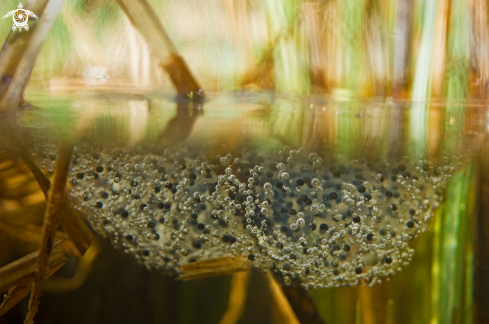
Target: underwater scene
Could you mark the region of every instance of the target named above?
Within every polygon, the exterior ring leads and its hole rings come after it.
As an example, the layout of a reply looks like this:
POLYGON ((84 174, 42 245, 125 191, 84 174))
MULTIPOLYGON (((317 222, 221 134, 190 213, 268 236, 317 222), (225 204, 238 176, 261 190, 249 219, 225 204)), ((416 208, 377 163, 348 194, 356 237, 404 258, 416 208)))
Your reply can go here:
POLYGON ((489 120, 486 77, 489 73, 489 5, 480 0, 360 1, 249 0, 175 1, 119 0, 30 0, 23 4, 8 0, 0 4, 6 15, 0 23, 0 39, 6 39, 0 54, 0 286, 3 296, 0 306, 0 323, 464 323, 489 323, 489 154, 487 143, 489 120))

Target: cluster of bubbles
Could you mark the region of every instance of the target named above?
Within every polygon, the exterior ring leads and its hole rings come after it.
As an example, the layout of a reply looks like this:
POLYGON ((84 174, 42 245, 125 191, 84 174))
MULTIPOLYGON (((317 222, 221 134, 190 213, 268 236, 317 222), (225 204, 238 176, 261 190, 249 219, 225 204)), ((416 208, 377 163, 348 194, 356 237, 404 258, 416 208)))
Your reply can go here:
MULTIPOLYGON (((443 199, 443 191, 452 174, 466 163, 466 156, 446 156, 436 164, 427 162, 421 155, 399 158, 387 158, 377 154, 364 154, 356 159, 310 152, 303 148, 268 151, 246 148, 232 154, 213 156, 197 148, 159 149, 155 148, 119 149, 86 144, 75 148, 69 179, 71 186, 70 198, 74 207, 83 211, 96 230, 109 236, 114 245, 135 256, 148 267, 178 274, 182 266, 192 262, 227 256, 234 258, 244 257, 265 271, 270 271, 286 285, 299 282, 305 289, 359 284, 361 280, 369 284, 379 283, 383 278, 399 271, 411 262, 414 252, 408 243, 427 230, 427 223, 443 199)), ((45 146, 35 154, 43 167, 51 170, 55 162, 55 147, 45 146)))

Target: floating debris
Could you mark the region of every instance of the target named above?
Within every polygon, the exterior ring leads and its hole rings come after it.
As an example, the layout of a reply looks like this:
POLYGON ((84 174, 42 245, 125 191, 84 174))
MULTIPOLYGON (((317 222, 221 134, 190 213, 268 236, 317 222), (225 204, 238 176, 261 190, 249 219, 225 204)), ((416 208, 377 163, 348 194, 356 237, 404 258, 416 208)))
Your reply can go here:
MULTIPOLYGON (((232 154, 213 156, 201 148, 158 149, 154 148, 114 149, 86 144, 75 148, 69 181, 71 185, 70 199, 74 207, 83 211, 94 228, 99 232, 109 236, 115 246, 135 256, 149 268, 179 275, 182 266, 193 262, 222 257, 244 257, 261 269, 275 273, 286 286, 298 281, 305 289, 354 285, 363 280, 369 284, 374 284, 399 271, 410 263, 415 253, 408 243, 427 230, 428 222, 442 201, 444 189, 453 173, 467 163, 467 155, 446 156, 437 164, 429 162, 417 154, 397 159, 384 157, 380 154, 364 154, 354 159, 333 155, 310 152, 303 148, 295 149, 285 148, 275 151, 246 148, 232 154)), ((49 170, 55 162, 54 147, 45 147, 36 153, 42 167, 49 170)))

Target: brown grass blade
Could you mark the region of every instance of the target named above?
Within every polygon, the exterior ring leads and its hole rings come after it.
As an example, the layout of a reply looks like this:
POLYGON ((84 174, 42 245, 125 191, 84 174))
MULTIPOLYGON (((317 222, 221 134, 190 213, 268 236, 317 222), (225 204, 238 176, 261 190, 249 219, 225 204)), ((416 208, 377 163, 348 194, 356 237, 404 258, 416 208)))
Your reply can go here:
POLYGON ((79 251, 81 255, 84 255, 91 245, 96 239, 94 235, 90 229, 85 223, 83 219, 83 215, 69 207, 67 202, 65 199, 62 209, 61 217, 59 221, 61 225, 75 245, 79 251))
MULTIPOLYGON (((34 252, 1 268, 0 269, 0 291, 5 291, 29 278, 29 277, 33 278, 33 274, 36 269, 36 264, 39 256, 39 252, 34 252)), ((50 257, 48 263, 50 268, 65 263, 67 260, 65 256, 58 246, 63 242, 58 240, 54 245, 53 252, 50 257)))
POLYGON ((310 53, 310 61, 311 79, 312 85, 322 90, 324 89, 324 54, 322 53, 324 45, 321 31, 322 27, 321 22, 321 15, 324 15, 321 6, 317 1, 303 4, 304 18, 309 41, 310 53))
POLYGON ((138 31, 145 39, 148 45, 152 49, 152 53, 158 61, 158 65, 164 69, 168 74, 179 95, 198 100, 204 98, 204 91, 191 72, 187 64, 176 48, 166 32, 157 15, 146 0, 117 0, 118 3, 138 31))
POLYGON ((80 259, 74 274, 72 278, 53 278, 44 282, 43 289, 45 291, 52 291, 56 292, 71 291, 77 289, 82 286, 85 281, 87 277, 90 273, 97 258, 102 248, 100 242, 94 241, 84 255, 80 259))
POLYGON ((299 288, 282 286, 281 288, 289 303, 291 307, 298 319, 301 323, 318 324, 325 324, 323 320, 318 311, 318 309, 307 291, 299 288))
POLYGON ((49 192, 43 227, 42 239, 36 266, 35 279, 29 303, 29 309, 24 323, 29 324, 33 323, 34 317, 37 312, 41 291, 43 280, 44 282, 47 267, 58 224, 58 218, 62 211, 64 200, 64 194, 68 176, 70 162, 72 154, 73 146, 66 144, 61 144, 58 153, 53 180, 53 183, 49 192))
MULTIPOLYGON (((34 281, 34 277, 33 276, 25 281, 9 289, 8 293, 0 306, 0 317, 7 312, 16 305, 23 299, 31 292, 34 281)), ((50 258, 50 262, 46 271, 46 279, 50 277, 60 268, 66 263, 67 259, 63 262, 59 262, 57 259, 58 253, 53 253, 50 258), (53 258, 56 256, 56 261, 53 258), (54 262, 51 262, 51 258, 54 262)))
POLYGON ((273 276, 269 273, 265 275, 265 277, 268 284, 268 288, 277 307, 280 312, 281 313, 277 314, 280 318, 278 322, 286 324, 298 324, 300 323, 290 304, 280 286, 275 280, 273 276))
POLYGON ((225 313, 218 324, 232 324, 237 323, 243 313, 244 312, 247 294, 247 285, 249 280, 250 270, 245 272, 240 272, 233 274, 230 291, 229 298, 228 307, 225 313))
POLYGON ((34 177, 40 186, 46 198, 48 197, 49 187, 50 189, 51 184, 49 180, 42 171, 35 163, 26 149, 21 145, 20 155, 22 159, 32 173, 34 177))
MULTIPOLYGON (((0 217, 0 230, 4 233, 12 237, 18 238, 24 241, 35 243, 40 243, 42 238, 42 228, 39 226, 27 223, 14 219, 4 217, 0 217)), ((66 233, 61 232, 57 231, 54 239, 63 241, 60 247, 62 251, 66 253, 74 256, 81 257, 80 253, 66 233)))
POLYGON ((179 276, 178 279, 185 281, 228 274, 249 270, 250 267, 249 263, 245 258, 241 257, 234 259, 230 257, 221 257, 223 258, 218 258, 207 260, 190 263, 182 266, 182 272, 179 276))

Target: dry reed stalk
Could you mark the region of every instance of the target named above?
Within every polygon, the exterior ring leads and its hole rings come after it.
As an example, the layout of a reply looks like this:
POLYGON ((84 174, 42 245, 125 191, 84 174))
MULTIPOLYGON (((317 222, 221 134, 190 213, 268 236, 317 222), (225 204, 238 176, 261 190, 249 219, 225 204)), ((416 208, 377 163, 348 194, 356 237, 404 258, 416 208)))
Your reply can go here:
POLYGON ((43 284, 43 291, 52 291, 56 292, 71 291, 75 290, 81 287, 90 273, 94 265, 94 263, 100 252, 102 248, 98 241, 93 241, 92 243, 85 253, 80 259, 74 274, 72 278, 61 278, 59 277, 48 280, 43 284))
POLYGON ((73 242, 82 256, 85 253, 96 240, 95 236, 84 222, 83 219, 83 215, 73 209, 69 207, 66 198, 63 204, 61 216, 60 221, 59 219, 60 224, 73 242))
POLYGON ((51 183, 44 173, 42 171, 35 163, 32 159, 30 155, 24 146, 20 145, 20 156, 29 169, 39 185, 46 198, 48 197, 48 194, 51 183))
POLYGON ((321 306, 315 304, 310 295, 310 292, 300 288, 286 287, 282 286, 281 289, 284 295, 287 299, 294 313, 298 319, 301 323, 318 324, 326 324, 318 311, 318 306, 321 306))
POLYGON ((3 69, 0 66, 0 74, 3 80, 9 80, 1 86, 3 88, 0 94, 0 110, 10 110, 16 108, 21 101, 24 90, 30 78, 33 68, 42 45, 65 0, 50 0, 46 5, 46 1, 34 1, 35 5, 34 12, 38 14, 39 20, 28 33, 29 36, 20 36, 18 32, 12 32, 7 39, 0 55, 0 61, 4 61, 3 69))
POLYGON ((312 86, 319 90, 324 90, 325 85, 324 82, 324 56, 322 52, 323 47, 322 28, 321 22, 322 8, 319 2, 310 2, 303 5, 303 14, 306 31, 308 36, 309 44, 310 75, 312 86))
MULTIPOLYGON (((20 217, 24 217, 30 210, 30 207, 43 204, 45 200, 36 182, 32 181, 32 176, 28 168, 23 163, 19 163, 20 159, 17 151, 13 150, 9 151, 0 149, 0 214, 18 213, 20 217)), ((5 145, 1 138, 0 145, 5 145)), ((14 214, 10 216, 16 217, 14 214)), ((2 127, 6 126, 2 124, 2 127)))
POLYGON ((231 286, 229 296, 228 307, 226 311, 218 324, 232 324, 237 323, 243 313, 245 309, 245 305, 247 296, 247 286, 249 278, 251 271, 246 271, 233 274, 231 282, 231 286))
MULTIPOLYGON (((100 243, 98 241, 84 222, 82 216, 84 215, 75 214, 75 211, 68 206, 68 202, 64 199, 60 222, 65 230, 68 234, 57 232, 55 237, 64 241, 60 248, 67 253, 76 256, 81 257, 74 275, 72 278, 56 278, 44 283, 44 290, 61 291, 68 291, 76 289, 82 285, 93 266, 94 262, 98 255, 101 249, 100 243)), ((37 226, 26 224, 21 224, 12 220, 4 220, 0 225, 4 231, 8 229, 8 233, 21 239, 28 241, 41 241, 41 231, 37 226)), ((20 154, 23 160, 28 167, 40 186, 45 196, 47 197, 51 183, 37 166, 34 162, 25 148, 21 146, 20 154)), ((46 276, 50 276, 49 272, 46 276)))
MULTIPOLYGON (((65 198, 62 209, 60 224, 69 236, 81 255, 83 255, 91 245, 96 240, 93 234, 86 224, 84 223, 82 215, 70 207, 68 202, 65 198)), ((39 184, 46 198, 48 198, 48 194, 51 183, 49 180, 35 163, 32 159, 27 150, 21 145, 21 157, 32 173, 39 184)))
POLYGON ((323 83, 326 90, 329 91, 333 88, 337 87, 340 83, 341 77, 341 72, 342 58, 340 49, 341 45, 341 38, 339 35, 338 19, 339 20, 335 1, 329 1, 324 5, 322 28, 321 27, 323 42, 321 51, 323 57, 324 67, 323 69, 324 79, 323 83))
MULTIPOLYGON (((42 238, 42 228, 39 226, 27 223, 8 217, 0 217, 0 230, 7 235, 11 237, 14 237, 23 241, 35 243, 40 243, 42 238)), ((55 235, 55 239, 63 242, 60 246, 61 250, 66 253, 74 256, 81 257, 80 253, 66 233, 57 231, 55 235)))
MULTIPOLYGON (((0 316, 4 315, 9 310, 16 305, 32 291, 32 287, 35 280, 33 274, 25 280, 11 288, 9 290, 0 306, 0 316)), ((46 279, 50 277, 53 274, 67 262, 67 260, 57 247, 54 247, 50 259, 46 273, 46 279)), ((34 272, 35 263, 32 264, 34 272)), ((39 252, 35 252, 36 255, 39 252)))
MULTIPOLYGON (((1 268, 0 269, 0 291, 4 291, 34 276, 39 258, 39 252, 34 252, 1 268)), ((63 242, 57 241, 53 246, 54 248, 51 257, 47 259, 49 266, 53 267, 60 264, 64 264, 67 260, 62 251, 57 247, 63 242)))
POLYGON ((408 67, 409 65, 409 55, 411 51, 411 41, 413 10, 413 2, 409 0, 398 0, 397 17, 397 25, 396 29, 397 31, 394 43, 393 84, 393 97, 404 97, 403 93, 408 89, 406 88, 410 81, 410 75, 408 67))
POLYGON ((68 176, 68 170, 72 154, 73 146, 62 143, 59 149, 53 178, 53 182, 49 192, 43 227, 42 239, 39 251, 39 257, 36 266, 35 279, 29 303, 29 309, 24 323, 29 324, 33 323, 38 306, 41 293, 42 284, 45 278, 46 270, 51 252, 54 239, 58 225, 58 218, 62 211, 64 200, 64 194, 68 176))
POLYGON ((248 271, 250 269, 250 265, 248 260, 242 257, 239 257, 235 259, 228 257, 217 258, 190 263, 182 266, 182 272, 177 278, 184 281, 217 276, 235 273, 244 271, 248 271))
POLYGON ((279 318, 278 321, 279 323, 288 324, 298 324, 300 323, 290 304, 280 286, 276 281, 272 275, 269 273, 265 275, 268 286, 270 292, 277 309, 279 318))
POLYGON ((388 19, 387 10, 388 12, 389 2, 378 0, 372 1, 368 7, 368 15, 366 20, 365 37, 365 50, 367 54, 367 66, 365 78, 362 88, 364 88, 363 94, 366 96, 383 96, 389 92, 389 73, 391 69, 389 53, 388 34, 388 27, 387 23, 388 19))
POLYGON ((203 99, 204 95, 203 89, 192 74, 186 62, 180 54, 164 29, 159 19, 151 7, 146 0, 116 0, 134 26, 145 39, 148 45, 152 49, 152 53, 158 61, 158 65, 164 69, 168 74, 179 95, 198 100, 203 99))
POLYGON ((472 60, 470 75, 471 84, 470 88, 472 97, 479 99, 487 99, 487 85, 489 74, 489 6, 486 0, 470 0, 469 3, 470 8, 471 24, 470 28, 472 37, 470 49, 472 60))

